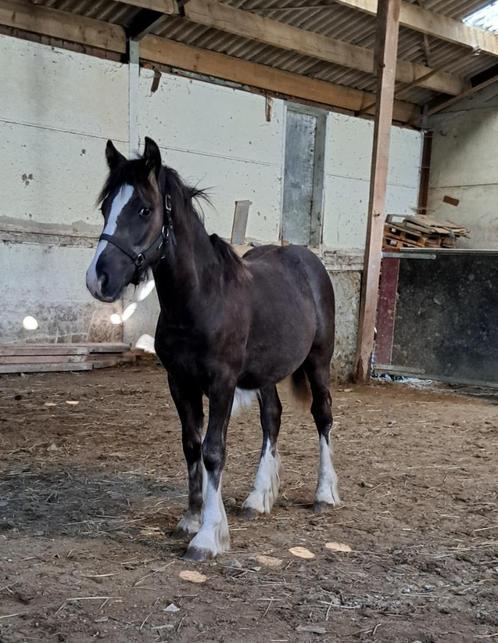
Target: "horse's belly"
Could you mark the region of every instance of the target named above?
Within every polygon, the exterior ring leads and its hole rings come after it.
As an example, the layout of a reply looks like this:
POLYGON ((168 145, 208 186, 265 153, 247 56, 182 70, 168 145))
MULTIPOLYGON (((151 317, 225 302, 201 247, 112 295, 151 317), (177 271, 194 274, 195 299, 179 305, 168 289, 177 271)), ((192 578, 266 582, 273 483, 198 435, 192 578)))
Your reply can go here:
POLYGON ((243 388, 259 388, 264 385, 280 381, 292 373, 304 362, 310 351, 314 338, 316 329, 313 316, 298 316, 282 319, 269 319, 266 324, 252 328, 248 340, 243 370, 238 384, 243 388))

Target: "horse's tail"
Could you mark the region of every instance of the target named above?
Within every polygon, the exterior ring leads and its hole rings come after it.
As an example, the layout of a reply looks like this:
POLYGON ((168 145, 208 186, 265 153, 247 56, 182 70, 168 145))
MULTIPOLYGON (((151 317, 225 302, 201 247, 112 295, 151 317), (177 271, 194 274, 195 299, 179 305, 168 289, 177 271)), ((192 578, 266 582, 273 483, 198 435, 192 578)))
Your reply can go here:
POLYGON ((306 375, 304 367, 300 366, 291 376, 290 380, 291 384, 291 391, 293 396, 300 405, 308 407, 311 400, 311 392, 309 382, 306 375))

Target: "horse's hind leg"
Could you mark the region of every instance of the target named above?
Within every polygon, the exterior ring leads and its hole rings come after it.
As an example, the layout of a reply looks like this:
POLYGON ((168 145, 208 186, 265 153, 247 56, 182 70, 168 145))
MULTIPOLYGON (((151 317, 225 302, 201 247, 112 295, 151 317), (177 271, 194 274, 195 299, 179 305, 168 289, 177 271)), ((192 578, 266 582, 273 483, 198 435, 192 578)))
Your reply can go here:
POLYGON ((261 388, 258 395, 263 436, 263 441, 258 470, 256 476, 253 489, 242 506, 243 516, 248 519, 256 517, 259 513, 269 513, 278 495, 279 485, 279 457, 277 451, 277 440, 280 428, 282 407, 275 384, 261 388))
POLYGON ((305 364, 305 368, 310 384, 312 395, 312 402, 311 411, 319 434, 320 456, 319 473, 314 502, 314 511, 319 512, 330 506, 337 506, 340 502, 337 486, 337 477, 332 460, 332 450, 330 442, 330 434, 333 422, 331 406, 331 397, 329 387, 329 361, 317 356, 310 354, 305 364))

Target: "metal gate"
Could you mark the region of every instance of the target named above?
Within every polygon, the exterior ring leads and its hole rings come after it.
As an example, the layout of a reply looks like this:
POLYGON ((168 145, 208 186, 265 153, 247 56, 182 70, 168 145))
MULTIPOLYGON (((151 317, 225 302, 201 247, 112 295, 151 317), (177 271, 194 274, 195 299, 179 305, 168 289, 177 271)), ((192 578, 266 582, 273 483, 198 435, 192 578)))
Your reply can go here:
POLYGON ((498 252, 483 250, 431 250, 385 253, 382 263, 381 285, 377 321, 377 336, 374 369, 376 373, 388 373, 458 383, 498 387, 498 252))

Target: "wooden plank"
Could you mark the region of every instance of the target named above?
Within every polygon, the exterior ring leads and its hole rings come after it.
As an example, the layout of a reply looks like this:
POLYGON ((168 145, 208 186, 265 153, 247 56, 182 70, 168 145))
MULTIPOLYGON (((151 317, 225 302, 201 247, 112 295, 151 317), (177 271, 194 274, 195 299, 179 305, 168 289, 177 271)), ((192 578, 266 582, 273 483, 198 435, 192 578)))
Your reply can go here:
POLYGON ((120 53, 126 53, 126 42, 124 30, 119 26, 66 12, 47 8, 30 3, 17 0, 0 0, 0 24, 10 27, 51 37, 120 53))
POLYGON ((121 358, 117 358, 113 360, 99 360, 92 362, 92 367, 95 369, 113 367, 113 366, 122 365, 130 363, 134 363, 136 360, 136 356, 130 357, 121 358))
MULTIPOLYGON (((185 6, 185 16, 193 22, 275 47, 371 74, 375 73, 373 52, 368 49, 299 28, 243 10, 235 8, 215 0, 190 0, 185 6)), ((395 79, 404 83, 412 84, 439 92, 454 95, 461 93, 465 88, 463 80, 453 75, 440 71, 431 69, 424 65, 398 60, 395 79)))
POLYGON ((379 302, 377 316, 377 332, 375 356, 376 361, 388 364, 391 363, 394 339, 395 321, 400 260, 391 258, 383 258, 381 266, 381 274, 379 292, 379 302))
MULTIPOLYGON (((403 2, 400 11, 400 25, 430 36, 459 45, 465 46, 477 51, 498 57, 498 36, 490 32, 467 25, 460 21, 428 10, 414 4, 403 2)), ((339 4, 362 11, 371 15, 375 15, 377 11, 377 0, 336 0, 339 4)))
POLYGON ((135 361, 137 354, 131 351, 119 353, 95 353, 82 357, 83 361, 88 362, 96 362, 117 361, 115 360, 126 362, 135 361))
POLYGON ((53 364, 76 363, 87 361, 87 356, 83 355, 33 355, 29 356, 23 355, 9 356, 0 356, 0 365, 15 364, 24 364, 28 363, 33 364, 53 364))
POLYGON ((241 200, 235 202, 235 206, 231 238, 231 243, 237 245, 241 245, 245 243, 247 224, 250 205, 253 203, 249 200, 241 200))
POLYGON ((24 356, 47 355, 83 355, 89 352, 89 348, 79 345, 51 344, 28 344, 20 345, 12 344, 10 345, 0 345, 0 359, 4 356, 24 356))
MULTIPOLYGON (((254 63, 154 36, 147 36, 141 43, 140 52, 142 59, 226 80, 290 97, 295 97, 323 105, 328 108, 340 108, 356 112, 374 101, 374 94, 329 83, 254 63)), ((419 108, 411 103, 396 101, 394 111, 394 120, 406 123, 411 121, 415 114, 420 114, 419 108)), ((374 108, 368 113, 374 114, 374 108)))
POLYGON ((8 344, 0 345, 0 356, 13 356, 58 355, 83 355, 91 353, 119 353, 128 351, 130 348, 129 344, 123 343, 83 343, 67 344, 41 343, 39 344, 8 344))
POLYGON ((104 342, 100 343, 89 343, 81 344, 88 347, 90 353, 116 353, 125 352, 130 350, 130 345, 126 343, 119 342, 117 343, 104 342))
POLYGON ((375 118, 373 148, 371 168, 369 204, 363 278, 360 305, 356 376, 359 381, 368 380, 374 345, 374 337, 379 289, 379 282, 385 219, 385 204, 389 163, 389 154, 395 83, 395 72, 399 27, 399 17, 401 0, 386 0, 381 6, 377 19, 376 51, 378 68, 377 85, 377 110, 375 118))
POLYGON ((0 365, 0 374, 29 373, 63 372, 72 371, 85 371, 92 370, 93 366, 92 363, 80 362, 82 363, 70 364, 18 364, 0 365))
POLYGON ((427 116, 431 116, 442 111, 464 99, 498 82, 498 75, 467 89, 460 94, 444 101, 428 109, 427 116))

